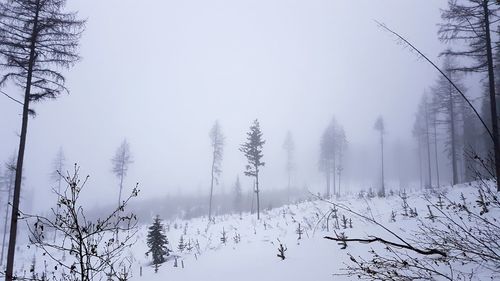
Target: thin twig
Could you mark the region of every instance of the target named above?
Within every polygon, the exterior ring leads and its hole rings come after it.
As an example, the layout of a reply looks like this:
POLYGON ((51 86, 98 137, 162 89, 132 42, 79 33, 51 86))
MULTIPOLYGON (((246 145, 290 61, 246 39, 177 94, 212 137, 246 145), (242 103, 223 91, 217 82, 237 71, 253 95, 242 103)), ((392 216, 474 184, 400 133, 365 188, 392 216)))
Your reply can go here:
POLYGON ((18 100, 9 95, 3 91, 0 90, 0 94, 1 93, 10 99, 19 104, 23 106, 24 104, 18 100))

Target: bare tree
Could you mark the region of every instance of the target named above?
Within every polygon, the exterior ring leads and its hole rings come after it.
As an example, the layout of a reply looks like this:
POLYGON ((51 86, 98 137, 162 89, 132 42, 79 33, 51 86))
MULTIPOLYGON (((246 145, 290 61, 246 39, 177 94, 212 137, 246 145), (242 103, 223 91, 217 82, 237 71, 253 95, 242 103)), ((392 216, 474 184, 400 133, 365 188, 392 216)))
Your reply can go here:
POLYGON ((498 123, 495 71, 493 52, 492 34, 498 28, 500 7, 497 0, 448 0, 448 9, 442 11, 442 19, 446 22, 440 26, 439 35, 440 39, 445 42, 453 42, 466 43, 459 45, 464 47, 452 50, 446 50, 442 55, 472 59, 470 64, 455 67, 453 70, 468 72, 472 72, 487 73, 489 94, 492 136, 494 150, 495 166, 497 181, 497 190, 500 191, 500 182, 497 177, 500 177, 500 149, 498 123))
POLYGON ((381 189, 380 194, 381 196, 385 196, 385 189, 384 168, 384 142, 383 137, 385 133, 385 129, 383 117, 379 116, 376 121, 374 127, 375 130, 379 131, 380 135, 381 153, 381 189))
POLYGON ((218 185, 218 180, 220 175, 222 171, 221 167, 223 156, 224 141, 225 139, 218 121, 215 121, 214 125, 210 131, 209 135, 211 142, 212 153, 211 176, 210 196, 209 201, 209 209, 208 216, 209 222, 212 218, 212 206, 214 183, 218 185))
POLYGON ((255 178, 255 191, 257 202, 257 219, 260 219, 260 214, 259 181, 259 177, 260 167, 265 165, 265 162, 262 161, 263 153, 262 154, 263 146, 266 140, 263 140, 263 135, 260 128, 260 124, 256 118, 253 123, 250 127, 250 131, 247 134, 247 142, 241 145, 240 150, 244 154, 247 159, 248 163, 246 167, 245 175, 251 177, 255 178))
MULTIPOLYGON (((411 51, 417 54, 421 58, 432 66, 436 70, 440 73, 440 77, 444 78, 457 93, 461 96, 468 106, 472 111, 474 116, 481 122, 481 126, 489 137, 493 142, 493 148, 495 157, 497 156, 499 150, 494 147, 496 143, 494 134, 489 127, 482 116, 471 102, 460 89, 459 85, 458 85, 446 74, 444 70, 439 67, 434 62, 412 43, 401 35, 384 24, 377 21, 375 21, 382 29, 395 36, 397 42, 408 48, 411 51)), ((500 187, 499 186, 498 176, 494 174, 489 173, 489 168, 484 171, 492 177, 497 177, 497 191, 500 187)), ((488 161, 491 165, 497 169, 499 161, 492 160, 494 161, 488 161)), ((461 39, 466 39, 465 37, 461 39)), ((486 148, 489 146, 485 146, 486 148)))
POLYGON ((119 180, 119 186, 118 207, 122 204, 121 200, 123 187, 123 182, 128 172, 129 166, 133 161, 131 153, 129 144, 126 139, 125 139, 117 150, 114 157, 111 159, 112 165, 112 171, 119 180))
POLYGON ((438 111, 436 105, 435 107, 433 103, 430 107, 431 120, 431 124, 433 129, 433 134, 434 154, 435 167, 436 173, 437 187, 440 187, 440 177, 439 170, 438 149, 438 134, 437 130, 438 122, 438 111))
MULTIPOLYGON (((444 118, 438 121, 447 126, 447 150, 451 161, 452 171, 452 184, 454 185, 459 183, 458 173, 458 153, 460 146, 458 134, 461 118, 458 109, 462 107, 463 101, 454 87, 443 77, 439 77, 435 85, 432 89, 434 96, 434 105, 438 111, 444 118)), ((448 77, 458 86, 463 89, 463 87, 460 82, 460 74, 453 70, 456 66, 456 64, 451 57, 445 57, 443 68, 448 77)))
MULTIPOLYGON (((65 168, 65 161, 66 161, 63 149, 60 147, 53 162, 52 172, 51 174, 51 178, 57 185, 57 192, 60 193, 61 191, 61 186, 63 179, 60 174, 65 168)), ((54 242, 56 241, 57 237, 57 232, 54 232, 54 242)), ((57 206, 56 209, 56 213, 60 212, 59 211, 59 206, 57 206)))
POLYGON ((416 138, 417 144, 417 153, 418 163, 419 177, 420 189, 422 189, 424 184, 423 183, 423 178, 422 157, 422 145, 423 147, 422 140, 422 129, 421 118, 418 118, 414 124, 412 132, 413 136, 416 138))
POLYGON ((9 159, 5 166, 4 172, 1 178, 3 190, 2 191, 6 193, 5 200, 6 198, 5 207, 5 212, 4 225, 3 229, 4 231, 2 241, 2 247, 0 255, 0 265, 3 265, 3 261, 5 254, 5 250, 7 233, 8 225, 9 211, 13 194, 15 180, 16 158, 15 154, 9 159))
POLYGON ((81 193, 84 189, 87 182, 88 176, 82 181, 79 177, 79 167, 75 164, 74 173, 62 176, 67 186, 63 192, 54 191, 58 197, 57 205, 61 207, 58 214, 52 207, 53 218, 22 213, 22 217, 27 220, 29 230, 31 234, 30 241, 55 263, 55 271, 59 270, 61 280, 77 280, 86 281, 103 279, 106 275, 121 280, 126 280, 131 264, 123 255, 123 251, 135 243, 134 237, 137 232, 137 217, 132 213, 124 214, 125 208, 131 199, 137 196, 139 191, 137 185, 128 197, 115 209, 108 214, 95 220, 88 219, 83 207, 79 201, 81 193), (45 232, 57 231, 62 238, 55 242, 49 242, 45 237, 45 232), (120 234, 120 243, 115 242, 115 232, 120 234), (65 259, 61 257, 68 255, 70 259, 65 259))
POLYGON ((16 175, 12 207, 11 226, 6 274, 6 281, 12 281, 12 276, 16 244, 19 202, 21 191, 22 174, 29 114, 35 114, 30 107, 30 103, 56 98, 61 92, 68 92, 64 85, 65 79, 58 69, 72 66, 79 58, 76 52, 80 35, 84 27, 84 21, 78 20, 76 13, 68 13, 63 11, 66 0, 10 0, 0 2, 0 64, 6 72, 0 80, 0 86, 4 85, 9 81, 24 90, 23 102, 19 102, 23 106, 19 148, 16 165, 16 175))
MULTIPOLYGON (((432 188, 432 174, 431 155, 430 126, 430 116, 429 104, 427 94, 424 94, 421 99, 417 113, 413 133, 417 140, 419 147, 424 142, 426 147, 425 149, 427 158, 427 181, 426 188, 432 188)), ((419 150, 421 151, 420 147, 419 150)))
POLYGON ((286 169, 288 181, 287 184, 287 201, 290 202, 291 177, 294 169, 294 159, 295 144, 292 135, 290 131, 288 131, 286 135, 285 140, 283 144, 283 149, 285 150, 286 154, 286 169))

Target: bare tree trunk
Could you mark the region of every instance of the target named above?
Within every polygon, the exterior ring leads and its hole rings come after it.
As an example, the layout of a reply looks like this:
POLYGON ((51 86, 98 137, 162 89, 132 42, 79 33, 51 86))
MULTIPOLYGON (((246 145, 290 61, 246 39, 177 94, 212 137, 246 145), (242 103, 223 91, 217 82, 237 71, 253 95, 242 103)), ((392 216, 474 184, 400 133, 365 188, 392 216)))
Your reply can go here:
POLYGON ((36 2, 36 11, 33 23, 30 46, 30 54, 27 75, 23 108, 22 123, 21 128, 19 148, 16 166, 16 173, 12 206, 11 222, 10 227, 9 242, 5 280, 10 281, 14 280, 13 272, 16 244, 20 196, 21 190, 23 166, 27 132, 29 112, 29 106, 30 100, 32 79, 34 62, 35 62, 35 47, 38 27, 39 13, 39 1, 36 2))
MULTIPOLYGON (((333 165, 332 169, 333 177, 333 188, 332 195, 335 195, 336 193, 336 170, 335 172, 336 168, 336 156, 334 152, 333 157, 333 165)), ((333 149, 335 149, 334 147, 333 149)))
POLYGON ((428 188, 432 188, 432 178, 431 159, 431 149, 429 131, 429 126, 427 102, 425 99, 424 109, 425 107, 425 113, 426 133, 427 152, 428 172, 428 178, 429 184, 428 188))
POLYGON ((291 172, 289 168, 288 170, 288 180, 287 195, 287 202, 289 205, 290 201, 290 197, 291 181, 291 172))
POLYGON ((215 150, 214 152, 212 164, 211 173, 211 186, 210 190, 209 207, 208 218, 209 222, 211 220, 212 208, 213 189, 214 185, 214 177, 215 159, 215 150))
POLYGON ((385 196, 385 187, 384 170, 384 146, 383 135, 383 131, 381 131, 381 155, 382 173, 381 172, 382 180, 382 189, 381 191, 383 196, 385 196))
MULTIPOLYGON (((59 195, 61 191, 61 178, 59 175, 58 182, 58 188, 57 190, 59 195)), ((59 165, 58 169, 59 173, 62 173, 62 163, 60 160, 58 167, 59 165)), ((54 231, 54 238, 53 240, 55 244, 57 237, 57 231, 54 231)), ((57 204, 56 211, 56 217, 59 213, 59 204, 57 204)))
POLYGON ((486 44, 487 55, 488 69, 489 86, 490 102, 490 107, 492 124, 493 138, 494 149, 495 165, 496 175, 497 191, 500 191, 500 149, 499 138, 497 110, 495 87, 495 83, 493 61, 492 49, 490 29, 490 23, 489 14, 488 1, 483 1, 483 7, 485 24, 486 44))
POLYGON ((422 165, 421 148, 421 141, 419 137, 418 142, 418 147, 417 151, 419 164, 419 175, 420 189, 424 188, 423 187, 423 183, 422 185, 423 180, 422 171, 422 165))
POLYGON ((11 198, 12 191, 12 187, 13 181, 12 183, 12 179, 9 175, 9 183, 7 199, 6 210, 4 224, 4 230, 2 242, 2 248, 0 256, 0 265, 3 265, 3 261, 5 252, 6 240, 7 234, 7 230, 9 214, 9 209, 11 198))
POLYGON ((437 128, 437 124, 436 115, 434 115, 433 125, 434 131, 434 143, 435 161, 436 171, 437 183, 437 187, 440 187, 439 167, 438 158, 438 151, 437 128))
POLYGON ((255 179, 252 187, 251 198, 252 196, 251 201, 251 206, 250 213, 253 214, 254 212, 254 208, 255 192, 256 194, 255 189, 255 179))
MULTIPOLYGON (((123 180, 124 176, 123 167, 123 161, 122 163, 122 172, 120 176, 119 197, 118 195, 118 208, 120 208, 121 204, 122 191, 123 187, 123 180)), ((119 235, 118 237, 119 232, 119 228, 117 226, 115 234, 116 237, 115 242, 118 243, 119 243, 119 235)), ((119 219, 119 217, 116 218, 119 219)))
POLYGON ((449 108, 450 128, 451 140, 452 172, 452 185, 454 185, 458 184, 458 177, 456 153, 456 146, 455 125, 454 107, 453 102, 454 102, 453 97, 453 92, 450 85, 449 90, 449 108))
POLYGON ((121 204, 121 200, 123 187, 123 180, 124 176, 122 172, 122 175, 120 177, 119 195, 118 200, 118 206, 122 205, 121 204))
POLYGON ((257 219, 260 220, 260 206, 259 189, 259 182, 258 167, 256 167, 256 188, 255 193, 256 191, 257 207, 257 219))
POLYGON ((325 172, 326 180, 326 195, 325 193, 326 198, 329 198, 330 196, 330 169, 331 168, 327 167, 325 172))
POLYGON ((338 178, 338 194, 340 197, 340 191, 341 177, 341 172, 339 169, 338 178))

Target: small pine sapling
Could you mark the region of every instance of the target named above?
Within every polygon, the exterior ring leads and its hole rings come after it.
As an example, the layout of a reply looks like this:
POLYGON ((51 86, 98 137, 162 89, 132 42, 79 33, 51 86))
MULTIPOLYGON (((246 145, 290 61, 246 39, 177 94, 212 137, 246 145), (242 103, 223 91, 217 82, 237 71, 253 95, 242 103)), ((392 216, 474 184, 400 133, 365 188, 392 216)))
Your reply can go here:
POLYGON ((438 201, 436 205, 438 207, 441 209, 443 209, 445 205, 443 199, 441 195, 438 195, 438 201))
POLYGON ((220 241, 224 244, 226 244, 227 240, 227 232, 226 234, 224 227, 221 233, 222 237, 221 235, 220 241))
POLYGON ((197 239, 195 244, 195 248, 198 254, 202 253, 201 252, 201 249, 198 239, 197 239))
MULTIPOLYGON (((335 229, 339 229, 340 227, 338 217, 338 210, 335 205, 331 210, 330 212, 331 214, 331 219, 332 217, 335 221, 334 222, 334 227, 335 229)), ((328 222, 326 223, 328 224, 328 222)), ((328 229, 328 225, 327 226, 328 229)))
POLYGON ((181 236, 178 244, 178 247, 177 247, 180 253, 181 251, 181 254, 184 250, 186 246, 183 236, 181 236))
POLYGON ((427 205, 428 213, 428 214, 425 218, 429 219, 433 222, 435 222, 436 217, 433 213, 429 205, 427 205))
POLYGON ((481 216, 489 212, 488 206, 490 205, 490 202, 485 200, 483 193, 481 189, 479 189, 478 192, 479 193, 478 198, 476 201, 476 203, 481 209, 480 213, 479 213, 481 216))
POLYGON ((347 219, 344 214, 343 216, 342 214, 342 226, 344 230, 345 228, 346 230, 348 221, 347 219))
POLYGON ((302 238, 303 232, 304 234, 304 229, 302 228, 300 223, 299 222, 297 229, 296 228, 296 233, 298 236, 297 240, 301 240, 302 238))
POLYGON ((189 239, 187 245, 186 244, 186 249, 189 253, 190 252, 192 251, 194 247, 191 242, 191 239, 189 239))
POLYGON ((460 199, 462 203, 459 203, 458 206, 460 211, 470 212, 469 211, 467 206, 467 202, 465 197, 463 193, 461 193, 460 199))
POLYGON ((364 199, 365 195, 365 191, 363 190, 362 190, 358 192, 357 198, 360 199, 364 199))
POLYGON ((408 217, 410 215, 409 213, 411 209, 408 204, 407 201, 408 197, 405 191, 403 189, 403 191, 400 195, 400 197, 403 201, 402 205, 403 209, 403 211, 402 215, 406 217, 408 217))
POLYGON ((338 245, 342 246, 341 249, 346 249, 347 247, 347 241, 346 243, 347 237, 344 232, 341 232, 339 235, 335 234, 337 235, 337 239, 339 239, 339 241, 338 245))
POLYGON ((411 209, 413 208, 409 208, 409 216, 413 218, 413 217, 417 217, 418 215, 417 208, 415 207, 416 208, 411 209))
POLYGON ((391 213, 391 217, 390 221, 392 222, 396 222, 396 213, 393 209, 391 213))
POLYGON ((235 234, 233 238, 233 242, 234 240, 235 244, 238 244, 241 240, 240 234, 236 233, 235 234))
POLYGON ((375 198, 376 195, 375 194, 373 190, 372 189, 371 187, 368 192, 367 197, 370 199, 375 198))
POLYGON ((285 258, 285 252, 287 251, 287 247, 283 245, 279 239, 278 240, 279 244, 277 257, 281 258, 281 260, 285 260, 286 256, 285 258))
POLYGON ((164 257, 169 255, 169 250, 167 246, 169 242, 164 232, 164 227, 158 215, 154 220, 152 225, 149 227, 149 231, 147 237, 147 245, 149 249, 146 255, 150 253, 152 254, 153 262, 155 269, 155 273, 159 272, 158 271, 159 265, 166 261, 164 257))

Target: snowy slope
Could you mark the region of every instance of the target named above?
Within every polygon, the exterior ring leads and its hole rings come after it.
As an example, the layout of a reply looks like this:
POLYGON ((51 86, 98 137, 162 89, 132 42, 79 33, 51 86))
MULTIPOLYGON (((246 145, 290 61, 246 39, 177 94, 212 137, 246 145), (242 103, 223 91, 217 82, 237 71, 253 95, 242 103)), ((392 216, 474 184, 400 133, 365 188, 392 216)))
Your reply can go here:
MULTIPOLYGON (((342 249, 336 242, 324 239, 326 235, 334 236, 334 230, 338 233, 344 232, 349 238, 379 235, 389 239, 393 238, 380 228, 348 212, 339 210, 340 229, 334 229, 335 219, 325 219, 332 207, 331 203, 312 197, 310 201, 264 211, 261 215, 261 220, 257 222, 255 214, 231 215, 215 217, 215 223, 208 224, 207 218, 201 218, 189 220, 165 221, 169 243, 169 248, 173 251, 156 274, 151 264, 150 257, 145 256, 147 249, 146 245, 147 225, 142 225, 137 237, 137 243, 125 254, 133 263, 131 280, 237 280, 282 280, 348 280, 355 279, 344 275, 346 264, 350 263, 347 253, 357 256, 367 257, 367 252, 370 248, 383 249, 380 244, 370 244, 350 243, 346 249, 342 249), (277 257, 279 243, 283 243, 287 248, 285 261, 277 257), (343 229, 342 224, 342 215, 352 220, 352 228, 343 229), (191 245, 182 251, 177 248, 181 238, 191 245), (302 239, 298 239, 297 229, 299 225, 304 229, 302 239), (222 231, 226 232, 227 240, 225 244, 221 241, 222 231), (241 238, 238 242, 234 240, 237 235, 241 238), (177 267, 173 266, 177 258, 177 267)), ((407 238, 418 225, 417 219, 424 219, 427 211, 427 200, 436 200, 435 195, 418 192, 408 194, 408 204, 420 214, 417 218, 404 217, 401 197, 395 195, 384 198, 352 198, 331 199, 334 203, 339 203, 367 216, 372 217, 400 235, 407 238), (394 210, 396 221, 391 222, 391 214, 394 210)), ((459 198, 461 193, 469 195, 472 200, 477 193, 473 187, 464 185, 455 188, 441 189, 450 198, 459 198)), ((17 264, 25 264, 18 272, 26 269, 33 257, 33 250, 20 247, 21 257, 17 264)), ((37 263, 44 258, 40 256, 37 263)))

